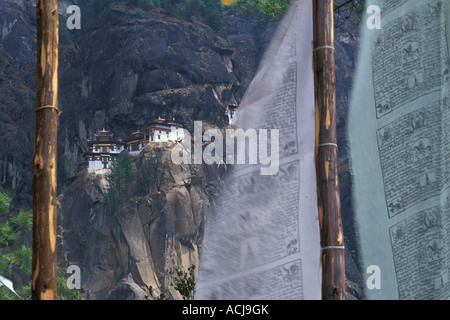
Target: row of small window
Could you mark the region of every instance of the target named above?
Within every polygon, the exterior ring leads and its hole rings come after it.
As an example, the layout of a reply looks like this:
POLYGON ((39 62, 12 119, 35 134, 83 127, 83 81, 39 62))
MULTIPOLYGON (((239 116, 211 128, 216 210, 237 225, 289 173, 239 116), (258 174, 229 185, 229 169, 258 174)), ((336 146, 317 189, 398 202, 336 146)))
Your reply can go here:
MULTIPOLYGON (((134 151, 139 150, 139 144, 134 144, 127 148, 131 151, 134 151)), ((101 152, 109 152, 108 147, 101 147, 101 152)), ((115 146, 114 146, 110 149, 115 150, 118 148, 115 146)), ((95 149, 95 151, 99 151, 99 147, 96 146, 95 149)), ((160 136, 158 136, 158 139, 160 139, 160 136)))
POLYGON ((107 158, 95 157, 96 158, 90 157, 89 156, 89 161, 100 160, 104 159, 102 160, 109 159, 107 160, 112 161, 112 158, 111 157, 107 158))
MULTIPOLYGON (((108 147, 101 147, 101 152, 108 152, 108 147)), ((111 150, 115 150, 117 148, 114 144, 114 146, 110 147, 111 150)), ((99 151, 99 147, 97 146, 95 146, 95 151, 99 151)))

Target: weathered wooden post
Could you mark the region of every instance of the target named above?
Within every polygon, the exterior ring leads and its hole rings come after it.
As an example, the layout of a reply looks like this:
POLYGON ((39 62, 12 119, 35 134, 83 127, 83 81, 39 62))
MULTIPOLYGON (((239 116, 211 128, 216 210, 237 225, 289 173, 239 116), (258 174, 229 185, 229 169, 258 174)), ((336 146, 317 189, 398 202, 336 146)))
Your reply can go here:
POLYGON ((41 300, 52 300, 57 299, 56 248, 57 212, 56 196, 57 184, 57 132, 59 111, 58 106, 58 18, 57 0, 37 0, 36 10, 37 32, 37 86, 36 119, 33 172, 33 244, 32 273, 32 299, 41 300))
POLYGON ((314 51, 313 55, 314 63, 315 85, 316 133, 316 161, 319 215, 322 253, 322 300, 340 300, 345 299, 345 284, 344 241, 340 211, 340 206, 337 163, 337 147, 335 105, 334 41, 333 0, 313 0, 313 29, 314 51))

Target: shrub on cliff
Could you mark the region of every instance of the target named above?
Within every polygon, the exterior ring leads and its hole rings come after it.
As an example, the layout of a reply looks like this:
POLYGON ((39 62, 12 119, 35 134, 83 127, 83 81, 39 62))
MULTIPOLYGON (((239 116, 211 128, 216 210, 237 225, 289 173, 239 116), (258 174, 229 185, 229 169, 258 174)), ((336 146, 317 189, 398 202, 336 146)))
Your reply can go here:
MULTIPOLYGON (((21 239, 24 234, 31 230, 32 226, 32 213, 28 210, 20 210, 16 213, 11 213, 9 209, 11 201, 11 197, 8 192, 0 189, 0 274, 1 278, 5 283, 0 283, 0 300, 6 300, 29 299, 31 296, 31 273, 32 251, 31 247, 23 243, 21 239), (9 279, 17 280, 21 279, 27 283, 15 289, 15 294, 8 287, 9 279)), ((57 287, 58 289, 58 300, 79 300, 84 299, 78 291, 68 289, 63 273, 62 269, 58 267, 57 287)), ((14 281, 14 287, 20 281, 14 281)))

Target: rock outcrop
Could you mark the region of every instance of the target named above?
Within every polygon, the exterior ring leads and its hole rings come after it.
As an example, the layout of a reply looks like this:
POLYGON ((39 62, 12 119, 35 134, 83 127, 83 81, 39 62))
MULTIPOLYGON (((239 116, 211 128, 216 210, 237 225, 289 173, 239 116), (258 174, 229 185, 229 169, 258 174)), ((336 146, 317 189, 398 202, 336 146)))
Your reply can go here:
POLYGON ((182 297, 170 286, 169 271, 176 268, 187 270, 191 264, 198 266, 198 248, 200 244, 204 219, 209 205, 208 197, 205 192, 205 181, 200 165, 175 165, 170 160, 170 150, 174 143, 163 143, 157 146, 153 145, 147 146, 135 162, 138 169, 144 159, 154 152, 161 153, 163 162, 169 164, 159 191, 132 200, 115 212, 108 208, 105 197, 107 186, 105 176, 110 170, 102 170, 90 174, 85 170, 79 174, 74 182, 58 197, 59 213, 59 246, 60 260, 65 265, 78 265, 81 270, 81 284, 83 292, 90 299, 143 299, 146 294, 145 286, 152 286, 156 293, 161 292, 178 299, 182 297))

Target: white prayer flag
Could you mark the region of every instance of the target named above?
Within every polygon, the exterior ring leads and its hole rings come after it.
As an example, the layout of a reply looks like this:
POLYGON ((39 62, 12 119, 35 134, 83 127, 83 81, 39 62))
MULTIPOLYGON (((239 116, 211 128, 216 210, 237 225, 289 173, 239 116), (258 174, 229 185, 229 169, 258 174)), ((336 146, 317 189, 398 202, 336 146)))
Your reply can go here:
POLYGON ((4 285, 7 288, 12 292, 18 297, 21 298, 15 291, 14 288, 12 281, 0 275, 0 287, 4 285))
POLYGON ((363 24, 359 58, 349 113, 348 125, 354 190, 355 219, 358 230, 362 272, 365 276, 365 295, 370 299, 450 299, 450 281, 449 277, 450 257, 448 253, 450 248, 450 159, 449 136, 450 132, 449 61, 449 1, 437 0, 428 1, 418 0, 381 0, 368 2, 366 6, 372 6, 368 13, 381 12, 380 24, 363 24))
POLYGON ((235 135, 238 128, 249 135, 250 145, 247 151, 259 153, 256 164, 232 164, 225 180, 217 183, 218 194, 213 201, 212 211, 206 222, 204 244, 200 252, 199 272, 195 299, 321 299, 320 232, 318 219, 315 159, 315 133, 314 84, 312 53, 313 26, 312 21, 312 0, 298 0, 293 3, 280 24, 253 80, 243 98, 238 110, 235 135), (279 163, 267 170, 268 165, 263 160, 261 150, 277 152, 279 163))

